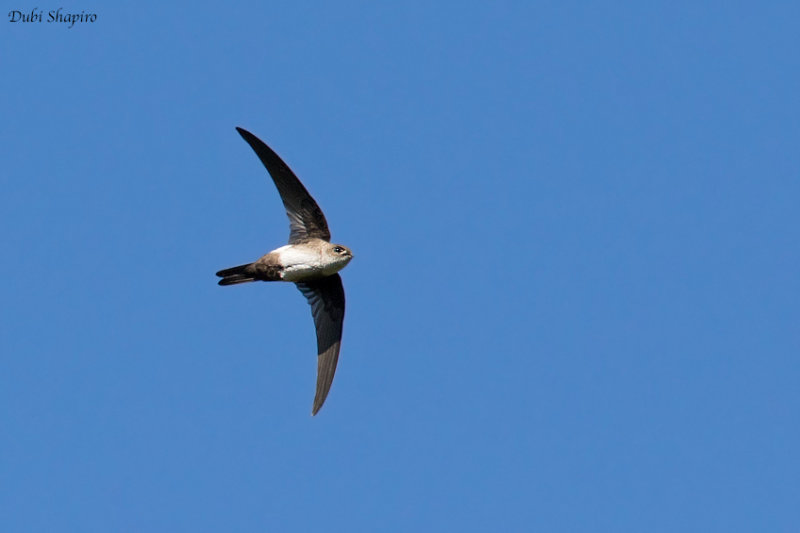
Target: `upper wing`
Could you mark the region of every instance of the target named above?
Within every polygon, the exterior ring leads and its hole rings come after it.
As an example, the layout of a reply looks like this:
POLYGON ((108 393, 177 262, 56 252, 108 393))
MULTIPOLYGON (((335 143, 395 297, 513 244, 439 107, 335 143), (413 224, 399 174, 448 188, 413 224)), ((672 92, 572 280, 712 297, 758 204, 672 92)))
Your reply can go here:
POLYGON ((318 351, 318 366, 316 392, 313 405, 312 415, 316 414, 322 406, 327 396, 333 380, 337 365, 341 341, 345 306, 345 297, 341 277, 337 274, 312 281, 295 283, 307 299, 312 309, 312 314, 316 328, 318 351))
POLYGON ((326 220, 318 205, 291 170, 272 149, 251 133, 244 129, 237 127, 239 133, 255 152, 272 177, 281 197, 290 221, 290 232, 289 243, 293 244, 311 238, 319 238, 330 242, 330 234, 326 220))

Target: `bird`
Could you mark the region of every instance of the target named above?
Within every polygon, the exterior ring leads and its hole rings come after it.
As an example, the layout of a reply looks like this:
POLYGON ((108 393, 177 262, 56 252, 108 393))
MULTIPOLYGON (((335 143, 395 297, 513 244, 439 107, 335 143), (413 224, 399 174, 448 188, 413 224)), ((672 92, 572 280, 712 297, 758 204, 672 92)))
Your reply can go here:
POLYGON ((278 281, 295 283, 310 305, 317 337, 317 375, 316 390, 312 408, 312 417, 317 414, 327 398, 336 371, 340 349, 345 308, 345 293, 339 272, 353 259, 353 253, 348 247, 330 242, 331 237, 326 218, 316 202, 290 168, 273 150, 257 137, 241 127, 236 127, 238 132, 254 151, 272 178, 281 198, 289 220, 290 232, 288 244, 271 251, 253 262, 221 270, 216 273, 219 285, 225 286, 257 281, 278 281))

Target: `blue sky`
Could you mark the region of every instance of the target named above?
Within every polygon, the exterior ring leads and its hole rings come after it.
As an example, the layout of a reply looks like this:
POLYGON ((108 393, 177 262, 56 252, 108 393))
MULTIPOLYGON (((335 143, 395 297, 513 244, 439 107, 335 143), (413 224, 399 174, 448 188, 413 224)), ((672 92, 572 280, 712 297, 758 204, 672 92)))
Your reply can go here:
POLYGON ((198 3, 143 7, 139 1, 110 4, 64 4, 64 12, 97 12, 92 24, 11 23, 3 17, 0 38, 2 156, 0 334, 0 515, 3 532, 214 531, 798 531, 800 294, 800 154, 800 10, 796 3, 690 2, 314 3, 198 3), (341 361, 331 393, 319 416, 311 418, 316 350, 309 307, 289 283, 217 287, 214 271, 245 262, 285 243, 289 228, 276 189, 234 126, 246 127, 271 145, 299 175, 326 213, 335 241, 351 246, 357 258, 342 272, 348 301, 341 361))

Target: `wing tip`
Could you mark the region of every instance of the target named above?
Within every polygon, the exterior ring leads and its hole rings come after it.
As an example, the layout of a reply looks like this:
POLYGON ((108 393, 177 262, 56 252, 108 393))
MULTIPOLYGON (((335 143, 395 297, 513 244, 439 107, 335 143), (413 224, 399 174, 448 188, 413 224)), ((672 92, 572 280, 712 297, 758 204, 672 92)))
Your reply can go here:
POLYGON ((330 385, 329 383, 327 390, 321 391, 319 389, 315 395, 311 413, 312 417, 317 415, 323 406, 326 400, 328 393, 330 389, 330 385))
POLYGON ((331 388, 332 380, 332 375, 330 380, 326 380, 318 383, 317 390, 315 395, 311 414, 315 417, 324 405, 331 388))

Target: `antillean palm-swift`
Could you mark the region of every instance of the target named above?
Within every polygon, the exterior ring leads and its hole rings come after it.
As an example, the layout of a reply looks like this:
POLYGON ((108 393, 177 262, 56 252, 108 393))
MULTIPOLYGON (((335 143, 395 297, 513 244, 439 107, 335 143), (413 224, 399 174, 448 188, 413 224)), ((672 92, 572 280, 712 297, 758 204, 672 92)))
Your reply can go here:
POLYGON ((218 283, 223 286, 255 281, 275 281, 294 282, 310 304, 316 329, 318 356, 316 392, 311 415, 316 414, 325 402, 335 374, 340 348, 345 307, 345 298, 341 278, 337 272, 346 266, 354 256, 346 246, 330 243, 330 232, 325 218, 318 205, 295 175, 273 150, 251 133, 241 128, 235 128, 255 152, 271 176, 283 201, 290 224, 289 244, 271 251, 254 262, 219 271, 216 275, 222 278, 218 283))

